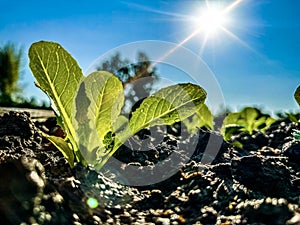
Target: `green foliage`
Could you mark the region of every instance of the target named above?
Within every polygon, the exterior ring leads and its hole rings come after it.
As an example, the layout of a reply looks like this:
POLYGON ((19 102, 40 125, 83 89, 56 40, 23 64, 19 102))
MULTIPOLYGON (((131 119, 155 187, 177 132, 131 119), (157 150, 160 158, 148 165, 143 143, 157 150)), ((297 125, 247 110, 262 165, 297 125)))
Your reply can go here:
POLYGON ((294 94, 295 99, 300 106, 300 85, 296 90, 294 94))
POLYGON ((198 128, 205 128, 208 130, 213 130, 214 128, 213 122, 214 118, 213 115, 209 109, 206 104, 202 104, 197 106, 197 111, 195 114, 188 118, 184 120, 183 121, 189 132, 189 133, 193 134, 196 133, 198 128))
POLYGON ((221 132, 223 135, 225 140, 229 140, 232 135, 233 134, 239 132, 247 132, 251 135, 254 130, 258 130, 263 131, 267 129, 271 124, 275 122, 275 119, 274 119, 268 115, 262 114, 258 109, 251 107, 247 107, 242 110, 243 111, 238 112, 230 113, 225 117, 221 130, 221 132))
POLYGON ((191 116, 191 112, 195 112, 196 108, 195 105, 199 105, 203 103, 205 99, 206 95, 205 91, 198 86, 193 84, 187 83, 189 84, 180 84, 171 86, 164 88, 157 92, 153 95, 145 99, 137 110, 133 112, 132 116, 130 120, 130 127, 134 134, 135 133, 142 129, 150 126, 166 124, 167 125, 171 125, 176 122, 180 121, 191 116))
POLYGON ((296 140, 300 141, 300 131, 298 130, 294 130, 292 134, 293 136, 296 140))
POLYGON ((171 125, 177 122, 184 120, 197 112, 197 107, 205 103, 206 93, 200 86, 190 83, 173 85, 162 89, 150 96, 144 99, 140 105, 132 114, 130 120, 126 120, 122 115, 121 118, 117 123, 117 127, 124 126, 120 131, 115 134, 114 145, 112 150, 109 154, 109 157, 105 157, 103 162, 99 163, 100 169, 108 159, 124 142, 142 129, 151 127, 157 125, 171 125))
POLYGON ((151 63, 147 55, 143 52, 138 52, 137 54, 136 63, 133 63, 129 60, 121 57, 120 53, 117 53, 97 67, 97 70, 102 70, 110 72, 118 77, 122 82, 123 86, 125 89, 125 104, 127 107, 122 109, 126 112, 136 103, 139 99, 144 98, 150 95, 151 91, 153 91, 153 85, 158 79, 156 68, 151 63))
POLYGON ((45 137, 54 144, 57 148, 58 149, 62 152, 63 156, 66 158, 69 163, 72 168, 74 164, 74 156, 73 151, 68 143, 63 138, 49 135, 45 134, 44 135, 45 137))
POLYGON ((228 141, 232 135, 236 133, 241 132, 244 127, 245 126, 243 126, 236 124, 227 124, 225 125, 223 124, 228 122, 224 120, 221 130, 221 132, 224 138, 224 140, 228 141))
POLYGON ((108 135, 112 133, 113 125, 117 119, 121 111, 124 101, 123 89, 121 81, 110 73, 105 71, 98 71, 91 74, 81 82, 75 101, 75 105, 74 112, 76 112, 72 122, 75 127, 76 137, 75 141, 79 146, 81 151, 90 158, 85 159, 93 164, 94 164, 105 156, 107 146, 109 146, 112 137, 108 135))
POLYGON ((288 117, 291 122, 298 123, 298 122, 300 119, 300 113, 295 113, 297 114, 293 113, 286 113, 287 119, 288 117))
MULTIPOLYGON (((56 111, 58 124, 63 128, 66 133, 66 140, 70 142, 72 148, 76 154, 77 157, 80 158, 77 144, 75 140, 76 135, 74 126, 72 122, 74 116, 73 103, 75 99, 79 85, 83 77, 82 71, 76 62, 69 53, 64 50, 59 44, 41 41, 37 43, 32 44, 29 50, 30 67, 37 81, 37 85, 52 99, 54 106, 58 110, 56 111)), ((58 148, 63 152, 70 151, 64 149, 58 148)), ((56 139, 50 139, 50 141, 54 143, 56 139)))
POLYGON ((22 50, 17 48, 16 47, 16 46, 10 43, 7 44, 3 46, 0 50, 0 102, 6 104, 12 103, 14 94, 18 92, 20 89, 20 87, 18 87, 18 81, 20 77, 21 58, 22 54, 22 50))
POLYGON ((300 113, 286 112, 278 112, 280 113, 276 113, 276 116, 283 120, 285 119, 289 119, 291 122, 298 123, 298 122, 300 119, 300 113))
POLYGON ((174 123, 185 119, 197 113, 199 106, 204 104, 206 96, 206 92, 199 86, 192 84, 180 84, 167 87, 144 99, 138 108, 132 113, 132 117, 129 120, 120 114, 122 108, 124 103, 124 96, 122 83, 117 77, 110 73, 105 71, 101 71, 95 72, 86 77, 83 77, 81 70, 72 56, 68 53, 57 43, 47 42, 41 41, 32 45, 29 51, 30 67, 37 81, 40 88, 50 96, 57 111, 57 118, 59 125, 66 131, 66 137, 64 141, 62 138, 47 136, 63 154, 73 167, 74 161, 73 152, 75 153, 76 159, 85 165, 89 163, 100 169, 120 146, 129 138, 141 130, 156 125, 166 124, 170 125, 174 123))

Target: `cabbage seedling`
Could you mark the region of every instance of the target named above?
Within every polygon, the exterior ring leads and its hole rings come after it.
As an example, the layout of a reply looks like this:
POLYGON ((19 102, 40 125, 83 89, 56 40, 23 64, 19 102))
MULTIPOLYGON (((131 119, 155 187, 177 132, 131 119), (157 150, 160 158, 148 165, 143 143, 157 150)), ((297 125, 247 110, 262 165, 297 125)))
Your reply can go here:
POLYGON ((141 104, 132 114, 131 118, 128 119, 120 114, 124 103, 124 90, 121 82, 117 77, 110 73, 105 71, 98 71, 92 73, 86 77, 83 76, 82 71, 75 60, 61 45, 51 42, 41 41, 31 45, 29 51, 30 67, 34 76, 37 81, 37 86, 51 98, 58 123, 65 132, 66 136, 64 139, 59 137, 45 135, 62 153, 68 161, 71 166, 74 166, 75 159, 85 165, 90 164, 94 166, 98 169, 102 168, 108 160, 114 153, 124 142, 142 129, 157 125, 170 125, 183 120, 195 114, 199 108, 204 102, 206 97, 206 93, 204 89, 197 85, 189 83, 173 85, 162 89, 150 96, 144 99, 141 104))

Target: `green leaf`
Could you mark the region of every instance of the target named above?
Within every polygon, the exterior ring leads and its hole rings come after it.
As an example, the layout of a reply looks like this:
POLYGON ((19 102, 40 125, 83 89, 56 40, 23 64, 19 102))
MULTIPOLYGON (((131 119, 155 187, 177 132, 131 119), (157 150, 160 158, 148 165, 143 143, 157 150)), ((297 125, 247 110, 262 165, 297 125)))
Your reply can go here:
POLYGON ((51 136, 44 133, 42 134, 57 147, 57 148, 63 155, 65 157, 72 168, 74 167, 74 155, 73 151, 69 146, 68 144, 63 138, 55 136, 51 136))
POLYGON ((234 141, 232 144, 233 147, 234 145, 234 147, 242 149, 243 148, 243 144, 242 143, 238 141, 234 141))
POLYGON ((246 130, 247 130, 251 135, 254 129, 254 125, 255 121, 259 114, 257 110, 257 109, 250 107, 246 107, 241 111, 241 115, 240 117, 242 125, 244 125, 246 130))
POLYGON ((295 99, 297 102, 299 106, 300 104, 300 85, 296 90, 294 94, 295 99))
POLYGON ((76 112, 73 123, 76 130, 76 140, 85 159, 92 164, 104 155, 107 154, 105 146, 108 144, 103 141, 107 142, 107 134, 112 132, 113 126, 119 115, 124 102, 124 96, 122 83, 118 78, 109 72, 101 71, 97 71, 84 78, 80 85, 75 101, 74 110, 76 112))
POLYGON ((238 124, 239 122, 240 117, 240 113, 236 112, 232 112, 234 113, 229 113, 225 118, 223 122, 223 125, 225 125, 238 124))
POLYGON ((52 99, 54 104, 58 111, 60 117, 57 121, 63 121, 60 124, 66 133, 73 146, 75 151, 78 150, 75 141, 74 143, 75 130, 72 123, 73 111, 73 104, 80 81, 83 77, 82 72, 76 61, 72 57, 71 55, 58 44, 51 42, 41 41, 31 45, 29 51, 30 67, 38 83, 38 86, 52 99))
POLYGON ((291 122, 298 123, 298 122, 300 119, 300 113, 295 113, 297 114, 293 113, 286 113, 286 116, 291 122))
POLYGON ((208 130, 212 130, 213 128, 213 116, 206 104, 201 104, 196 107, 197 109, 196 113, 192 116, 191 117, 184 120, 183 121, 183 122, 187 128, 190 134, 194 134, 197 132, 198 128, 202 128, 204 127, 208 129, 208 130))
POLYGON ((213 122, 214 118, 213 114, 211 112, 205 103, 201 107, 201 104, 198 108, 197 114, 199 117, 199 122, 200 126, 198 127, 205 127, 209 130, 213 130, 214 128, 213 122))
POLYGON ((234 124, 230 124, 226 126, 223 132, 220 132, 223 134, 224 140, 228 141, 229 139, 230 141, 231 136, 236 133, 241 131, 241 130, 245 127, 240 125, 234 124))
POLYGON ((264 129, 266 129, 270 127, 275 121, 276 123, 276 119, 272 118, 273 117, 268 117, 265 122, 266 126, 264 129))
POLYGON ((276 121, 275 119, 269 116, 264 116, 260 118, 255 123, 254 128, 255 130, 259 130, 263 131, 267 130, 270 126, 271 125, 276 121))
MULTIPOLYGON (((160 90, 151 96, 145 98, 141 104, 133 113, 128 125, 126 118, 121 117, 119 122, 116 124, 124 124, 123 128, 115 135, 113 148, 103 159, 96 167, 98 169, 102 168, 107 161, 120 146, 129 138, 141 130, 148 127, 148 128, 155 125, 171 125, 184 119, 196 113, 198 106, 204 103, 206 96, 206 91, 197 85, 189 83, 184 84, 180 84, 167 87, 160 90)), ((116 128, 120 128, 120 125, 116 125, 116 128)))
POLYGON ((261 116, 263 117, 257 118, 257 119, 253 121, 252 129, 255 130, 261 130, 266 126, 266 122, 267 118, 266 116, 261 116))
POLYGON ((126 128, 128 126, 129 122, 128 118, 122 115, 119 115, 119 116, 115 122, 113 124, 113 132, 116 133, 120 132, 126 128))
POLYGON ((240 125, 239 119, 240 117, 240 113, 236 112, 232 112, 234 113, 229 113, 225 118, 224 120, 220 131, 224 138, 224 140, 228 141, 233 133, 234 133, 244 128, 244 125, 240 125))
MULTIPOLYGON (((226 132, 226 127, 231 126, 229 127, 234 127, 231 125, 238 125, 244 128, 240 129, 243 130, 247 131, 251 134, 253 131, 255 127, 254 126, 256 119, 257 118, 259 114, 257 110, 257 109, 250 107, 246 107, 240 112, 232 113, 228 114, 224 120, 223 125, 223 133, 226 132), (224 129, 225 127, 225 131, 224 129)), ((262 122, 260 121, 259 121, 258 124, 262 122)), ((229 136, 227 135, 225 134, 225 136, 229 136)))
POLYGON ((175 123, 183 120, 187 118, 197 112, 197 106, 198 106, 204 103, 206 96, 206 92, 200 86, 193 84, 190 83, 186 84, 180 84, 167 87, 160 90, 153 95, 147 98, 141 103, 140 107, 133 112, 129 123, 131 131, 134 134, 144 128, 156 125, 171 125, 175 123))
POLYGON ((298 130, 296 130, 294 129, 292 134, 295 139, 299 141, 300 141, 300 131, 298 130))
POLYGON ((239 132, 245 131, 249 133, 250 135, 255 130, 265 131, 271 124, 275 122, 275 119, 274 119, 268 115, 264 114, 261 113, 258 109, 251 107, 246 107, 240 112, 231 113, 227 115, 223 122, 222 129, 221 127, 221 132, 223 135, 225 140, 229 140, 232 134, 239 132))

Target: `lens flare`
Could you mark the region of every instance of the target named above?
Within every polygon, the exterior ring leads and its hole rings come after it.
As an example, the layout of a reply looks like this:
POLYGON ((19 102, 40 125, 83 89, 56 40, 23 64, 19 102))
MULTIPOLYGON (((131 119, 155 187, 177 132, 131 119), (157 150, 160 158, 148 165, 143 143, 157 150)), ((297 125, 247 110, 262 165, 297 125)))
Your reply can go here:
POLYGON ((87 204, 90 208, 94 209, 98 207, 99 203, 97 199, 91 197, 87 199, 87 204))

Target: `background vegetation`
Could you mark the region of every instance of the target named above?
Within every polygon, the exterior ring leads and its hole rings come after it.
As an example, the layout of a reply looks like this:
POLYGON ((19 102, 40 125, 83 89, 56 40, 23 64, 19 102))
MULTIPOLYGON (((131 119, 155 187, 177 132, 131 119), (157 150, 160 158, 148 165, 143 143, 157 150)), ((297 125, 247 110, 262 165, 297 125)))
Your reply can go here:
POLYGON ((140 100, 150 95, 153 90, 153 86, 158 79, 157 69, 150 61, 146 53, 139 51, 136 58, 137 63, 134 63, 127 59, 121 57, 120 53, 117 53, 97 67, 98 70, 102 70, 110 72, 117 76, 123 84, 123 86, 125 93, 125 105, 124 112, 129 113, 132 107, 140 100))
POLYGON ((17 107, 40 108, 49 108, 49 105, 45 102, 39 104, 35 97, 28 99, 23 96, 22 87, 19 82, 22 74, 23 63, 22 61, 23 51, 21 47, 17 47, 14 43, 5 43, 0 49, 0 106, 5 107, 17 107))

